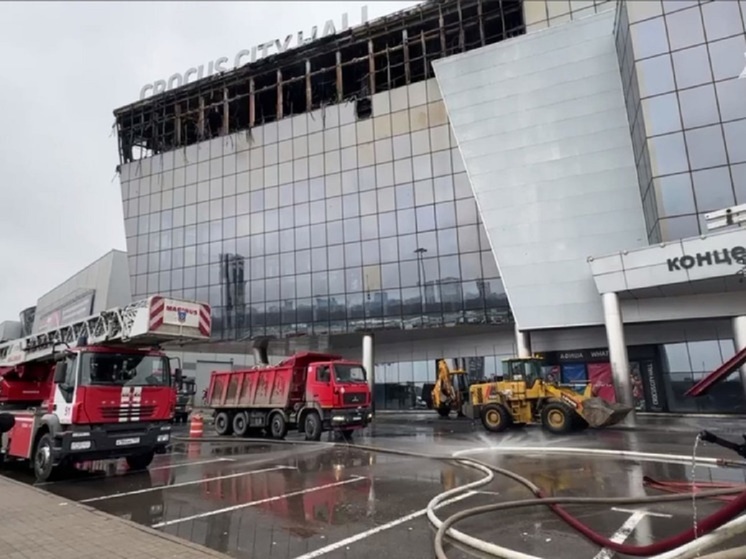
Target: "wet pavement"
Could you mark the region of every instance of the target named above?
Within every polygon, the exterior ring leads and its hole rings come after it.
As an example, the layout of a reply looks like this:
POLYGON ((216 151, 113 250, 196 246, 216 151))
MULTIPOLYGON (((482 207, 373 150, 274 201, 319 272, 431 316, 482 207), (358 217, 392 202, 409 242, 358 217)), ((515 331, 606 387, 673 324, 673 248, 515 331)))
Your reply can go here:
MULTIPOLYGON (((322 443, 295 445, 231 440, 225 442, 175 443, 171 454, 158 456, 148 472, 132 473, 117 462, 98 462, 69 480, 41 485, 62 500, 76 501, 210 548, 236 558, 269 559, 378 559, 382 557, 433 558, 433 531, 424 513, 429 500, 442 492, 485 477, 479 472, 450 462, 404 457, 322 443)), ((518 472, 553 496, 640 496, 657 493, 643 486, 644 477, 665 481, 691 481, 694 437, 689 433, 648 430, 637 432, 626 430, 588 431, 563 438, 544 434, 539 428, 524 428, 493 436, 465 419, 407 422, 393 416, 381 419, 357 438, 354 443, 442 456, 458 452, 518 472), (561 447, 619 450, 678 455, 685 459, 655 458, 633 460, 601 455, 555 454, 547 451, 561 447)), ((558 559, 607 559, 611 556, 575 533, 543 506, 487 514, 460 522, 457 528, 467 534, 539 557, 558 559)), ((634 525, 625 543, 645 545, 693 527, 692 501, 646 507, 636 506, 574 506, 569 509, 584 522, 607 537, 634 525)), ((487 486, 437 511, 440 519, 472 506, 530 498, 529 492, 515 482, 498 476, 487 486)), ((696 468, 696 481, 746 484, 746 469, 703 466, 696 468)), ((697 455, 736 460, 738 456, 718 447, 700 445, 697 455)), ((700 519, 720 508, 724 502, 699 500, 695 508, 700 519)), ((451 559, 474 557, 460 549, 449 545, 446 550, 451 559)), ((5 474, 32 483, 26 471, 12 471, 5 474)), ((746 536, 734 542, 746 544, 746 536)))

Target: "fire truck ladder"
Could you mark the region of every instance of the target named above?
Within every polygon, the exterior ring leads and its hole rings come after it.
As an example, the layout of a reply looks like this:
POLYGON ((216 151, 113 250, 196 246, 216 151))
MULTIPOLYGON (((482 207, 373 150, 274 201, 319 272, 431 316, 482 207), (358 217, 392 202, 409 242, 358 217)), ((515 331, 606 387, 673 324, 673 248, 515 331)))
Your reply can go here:
POLYGON ((81 338, 85 338, 87 344, 94 344, 124 342, 130 339, 133 331, 133 325, 138 312, 146 312, 155 296, 123 307, 114 308, 75 322, 23 338, 0 344, 0 366, 11 366, 49 357, 57 350, 59 345, 70 347, 75 346, 81 338))

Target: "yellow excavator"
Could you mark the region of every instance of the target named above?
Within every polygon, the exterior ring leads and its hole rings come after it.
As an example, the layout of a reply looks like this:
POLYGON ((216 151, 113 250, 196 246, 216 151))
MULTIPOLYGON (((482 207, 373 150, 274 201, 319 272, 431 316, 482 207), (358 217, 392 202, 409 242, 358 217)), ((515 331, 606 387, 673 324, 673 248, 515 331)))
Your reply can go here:
POLYGON ((432 401, 433 407, 441 417, 448 417, 452 411, 456 411, 459 417, 463 416, 462 408, 468 397, 469 391, 466 372, 461 369, 450 369, 445 359, 437 359, 437 379, 434 387, 432 391, 432 401))
POLYGON ((503 361, 503 379, 496 382, 473 384, 469 390, 469 402, 464 405, 464 414, 471 419, 480 419, 484 427, 490 432, 502 432, 512 425, 539 424, 552 434, 562 434, 588 427, 600 428, 620 423, 633 409, 618 403, 610 403, 592 395, 592 387, 589 383, 582 395, 571 388, 544 379, 541 359, 534 358, 514 358, 503 361))

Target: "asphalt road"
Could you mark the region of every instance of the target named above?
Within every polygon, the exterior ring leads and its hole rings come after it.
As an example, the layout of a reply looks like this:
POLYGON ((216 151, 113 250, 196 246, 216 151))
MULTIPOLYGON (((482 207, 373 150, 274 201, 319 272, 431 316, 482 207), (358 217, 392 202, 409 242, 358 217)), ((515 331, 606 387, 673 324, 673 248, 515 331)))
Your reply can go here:
MULTIPOLYGON (((145 524, 238 558, 267 559, 331 559, 432 558, 433 532, 424 514, 427 503, 438 493, 484 477, 481 473, 453 463, 402 457, 323 444, 295 446, 268 442, 248 443, 236 439, 218 443, 175 443, 171 454, 158 456, 148 472, 131 473, 119 462, 97 462, 71 480, 46 484, 42 487, 63 499, 83 502, 109 513, 145 524)), ((617 430, 590 431, 567 437, 553 437, 533 427, 490 436, 479 427, 462 420, 411 422, 393 417, 382 419, 354 441, 361 444, 440 455, 461 451, 490 463, 516 471, 552 495, 608 497, 655 494, 643 486, 643 477, 667 481, 692 481, 692 464, 653 459, 644 461, 605 456, 553 454, 546 450, 559 447, 623 450, 691 456, 694 440, 691 434, 657 431, 634 432, 617 430)), ((461 531, 535 556, 556 559, 607 559, 611 556, 575 533, 543 507, 532 507, 504 513, 487 514, 458 524, 461 531)), ((648 507, 576 506, 571 509, 578 517, 603 535, 626 539, 626 544, 645 545, 693 526, 692 502, 648 507)), ((528 491, 507 478, 499 477, 473 494, 439 510, 441 519, 466 507, 530 497, 528 491)), ((746 469, 697 467, 697 481, 746 483, 746 469)), ((702 456, 738 458, 725 450, 705 444, 697 453, 702 456)), ((717 501, 698 501, 697 512, 700 519, 724 504, 717 501)), ((456 547, 447 548, 450 559, 473 557, 456 547)), ((9 474, 32 483, 27 473, 18 470, 9 474)))

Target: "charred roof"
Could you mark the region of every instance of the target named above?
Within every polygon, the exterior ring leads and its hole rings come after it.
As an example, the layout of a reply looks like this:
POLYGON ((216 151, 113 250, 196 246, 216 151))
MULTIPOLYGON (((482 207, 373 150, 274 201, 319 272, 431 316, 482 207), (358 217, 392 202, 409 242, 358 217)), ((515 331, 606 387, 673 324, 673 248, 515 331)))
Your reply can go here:
POLYGON ((217 136, 229 134, 336 103, 353 100, 358 103, 358 118, 369 118, 369 96, 434 77, 431 65, 433 60, 474 49, 525 33, 522 0, 430 0, 417 6, 309 43, 141 100, 114 111, 119 138, 122 163, 192 144, 217 136))

